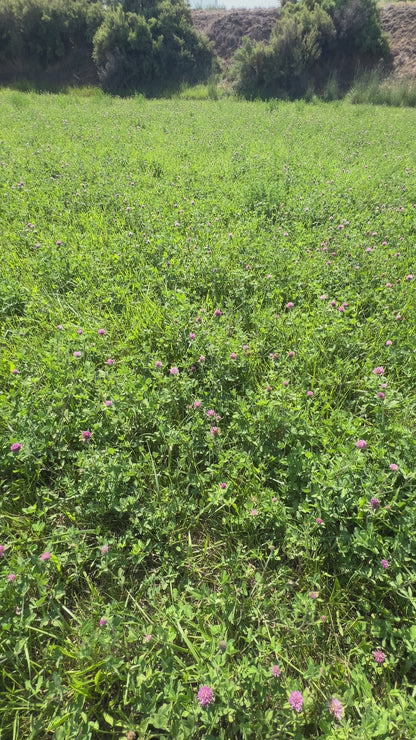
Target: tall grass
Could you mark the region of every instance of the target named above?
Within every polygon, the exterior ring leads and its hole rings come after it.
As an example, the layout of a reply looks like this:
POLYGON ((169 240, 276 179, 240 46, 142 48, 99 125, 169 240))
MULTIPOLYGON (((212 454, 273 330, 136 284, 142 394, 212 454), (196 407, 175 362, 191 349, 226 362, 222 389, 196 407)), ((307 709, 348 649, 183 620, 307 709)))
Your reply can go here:
POLYGON ((384 105, 395 107, 415 107, 416 103, 416 81, 412 79, 383 79, 377 71, 359 76, 355 81, 353 86, 347 95, 347 100, 353 104, 361 104, 384 105))

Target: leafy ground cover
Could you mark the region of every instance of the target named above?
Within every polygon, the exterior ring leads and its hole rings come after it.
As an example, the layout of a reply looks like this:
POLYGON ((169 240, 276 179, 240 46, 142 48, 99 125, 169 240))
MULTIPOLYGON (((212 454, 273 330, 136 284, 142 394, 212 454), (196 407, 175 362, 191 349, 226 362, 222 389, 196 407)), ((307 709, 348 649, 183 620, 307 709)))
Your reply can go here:
POLYGON ((1 323, 0 564, 1 624, 0 725, 2 738, 231 738, 380 738, 398 740, 416 735, 415 506, 415 303, 416 151, 412 111, 331 104, 119 100, 100 95, 40 96, 5 90, 0 92, 1 323))

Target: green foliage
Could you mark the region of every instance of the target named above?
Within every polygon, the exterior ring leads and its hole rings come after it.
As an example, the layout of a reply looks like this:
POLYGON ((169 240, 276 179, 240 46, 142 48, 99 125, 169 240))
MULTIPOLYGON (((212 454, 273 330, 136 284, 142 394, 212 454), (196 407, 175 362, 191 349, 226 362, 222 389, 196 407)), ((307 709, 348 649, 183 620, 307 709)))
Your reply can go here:
POLYGON ((378 4, 373 0, 337 0, 333 14, 333 18, 337 36, 337 52, 355 60, 357 57, 372 58, 377 60, 381 57, 385 56, 388 51, 387 43, 382 31, 378 4))
POLYGON ((308 89, 325 88, 331 75, 337 73, 348 81, 351 71, 360 60, 379 59, 387 50, 381 27, 378 8, 375 0, 345 0, 337 4, 331 0, 318 3, 311 0, 301 0, 297 3, 288 2, 283 5, 281 15, 275 26, 270 43, 266 45, 244 40, 242 47, 235 53, 234 62, 235 88, 238 94, 248 97, 303 97, 308 89))
POLYGON ((102 25, 95 36, 93 57, 99 69, 99 76, 104 89, 113 92, 126 92, 139 91, 154 92, 158 89, 179 88, 183 82, 194 83, 207 78, 211 72, 213 61, 213 54, 210 48, 194 30, 190 11, 182 0, 164 1, 143 4, 139 2, 117 3, 113 9, 108 10, 102 25))
POLYGON ((99 3, 86 0, 0 0, 0 60, 4 62, 12 59, 16 61, 29 59, 32 64, 44 67, 63 59, 74 48, 91 47, 94 34, 103 17, 103 6, 99 3))
POLYGON ((377 72, 358 75, 348 94, 348 99, 351 103, 358 104, 368 104, 385 105, 399 107, 416 107, 416 85, 415 81, 410 79, 388 80, 382 80, 377 72))
POLYGON ((100 71, 100 80, 104 88, 113 91, 131 91, 147 85, 150 87, 155 75, 154 58, 154 44, 149 27, 144 18, 133 13, 125 14, 120 5, 114 10, 108 10, 103 23, 95 34, 93 57, 100 71))
POLYGON ((93 71, 95 61, 104 90, 118 93, 142 91, 153 93, 172 87, 179 89, 182 83, 192 84, 207 79, 212 74, 214 57, 212 49, 197 33, 193 25, 191 11, 183 0, 158 0, 151 3, 132 2, 105 4, 88 0, 0 0, 0 59, 11 76, 20 69, 27 74, 60 63, 63 70, 70 56, 80 52, 84 65, 89 63, 93 71))

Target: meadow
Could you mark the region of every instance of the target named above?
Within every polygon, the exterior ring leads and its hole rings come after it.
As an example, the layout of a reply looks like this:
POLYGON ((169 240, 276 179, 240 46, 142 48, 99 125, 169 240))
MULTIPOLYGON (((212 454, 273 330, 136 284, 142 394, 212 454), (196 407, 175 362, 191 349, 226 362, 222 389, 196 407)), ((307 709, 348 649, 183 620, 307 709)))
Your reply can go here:
POLYGON ((411 110, 335 103, 321 104, 263 102, 118 99, 100 94, 41 95, 0 90, 0 490, 0 740, 150 739, 311 740, 407 740, 416 736, 415 455, 416 367, 416 166, 415 113, 411 110))

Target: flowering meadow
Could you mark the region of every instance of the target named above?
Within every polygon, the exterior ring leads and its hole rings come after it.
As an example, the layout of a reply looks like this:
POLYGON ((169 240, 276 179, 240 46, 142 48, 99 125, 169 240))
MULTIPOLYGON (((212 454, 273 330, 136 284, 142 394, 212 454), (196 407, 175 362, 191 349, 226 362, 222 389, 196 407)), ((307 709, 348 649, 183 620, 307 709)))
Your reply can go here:
POLYGON ((416 380, 416 121, 413 110, 326 104, 120 99, 98 94, 39 95, 2 89, 0 93, 0 421, 0 737, 5 740, 254 739, 405 740, 416 737, 415 450, 416 380))

